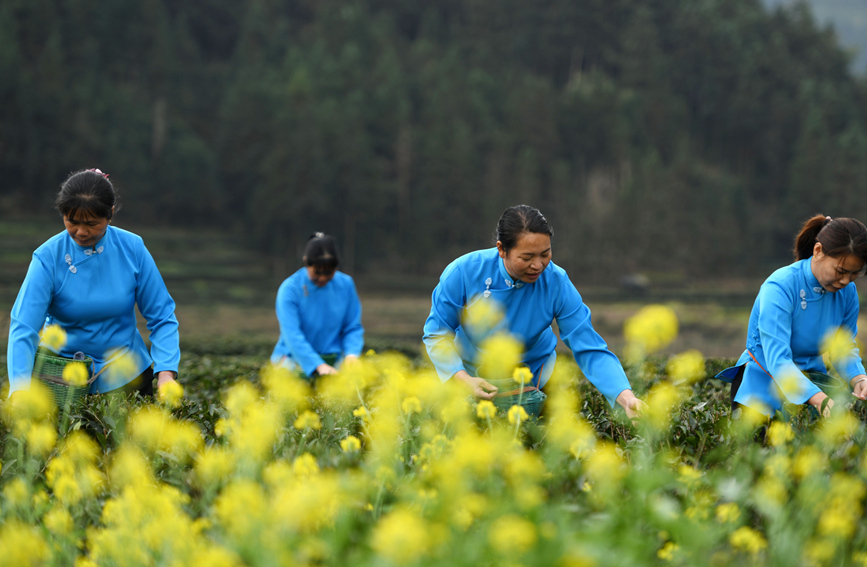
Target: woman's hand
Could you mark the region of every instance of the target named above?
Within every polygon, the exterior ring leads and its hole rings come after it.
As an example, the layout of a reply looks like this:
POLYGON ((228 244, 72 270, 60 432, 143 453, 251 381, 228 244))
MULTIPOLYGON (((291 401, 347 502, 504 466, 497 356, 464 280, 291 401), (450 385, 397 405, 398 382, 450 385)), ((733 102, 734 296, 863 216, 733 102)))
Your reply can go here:
POLYGON ((856 376, 850 381, 850 385, 853 389, 853 395, 858 398, 862 400, 867 399, 867 375, 862 374, 856 376))
POLYGON ((316 373, 320 376, 333 374, 337 374, 337 370, 332 366, 325 363, 322 363, 316 367, 316 373))
POLYGON ((489 383, 482 378, 471 376, 465 371, 461 370, 453 376, 465 385, 471 392, 472 396, 476 399, 492 400, 498 392, 498 388, 489 383))
POLYGON ((348 367, 353 367, 359 363, 359 356, 349 354, 344 357, 343 362, 343 366, 348 367))
POLYGON ((636 397, 632 390, 628 389, 621 392, 616 399, 616 402, 623 407, 629 419, 635 419, 639 417, 641 413, 646 407, 646 403, 636 397))
POLYGON ((829 398, 825 393, 819 392, 811 397, 807 402, 812 406, 825 418, 829 418, 831 415, 831 410, 834 405, 834 400, 829 398), (822 403, 827 399, 828 400, 823 413, 822 408, 822 403))
POLYGON ((157 376, 158 381, 157 384, 157 389, 161 388, 165 384, 171 382, 175 382, 175 373, 171 371, 160 371, 157 376))

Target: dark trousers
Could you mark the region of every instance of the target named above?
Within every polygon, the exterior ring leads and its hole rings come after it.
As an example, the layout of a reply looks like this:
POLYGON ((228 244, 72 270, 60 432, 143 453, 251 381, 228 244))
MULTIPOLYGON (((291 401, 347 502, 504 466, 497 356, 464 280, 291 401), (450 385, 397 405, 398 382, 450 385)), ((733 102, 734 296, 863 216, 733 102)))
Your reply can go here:
POLYGON ((154 375, 152 367, 149 367, 137 377, 123 387, 113 390, 107 393, 116 393, 125 396, 134 393, 142 397, 153 397, 154 391, 153 387, 154 375))

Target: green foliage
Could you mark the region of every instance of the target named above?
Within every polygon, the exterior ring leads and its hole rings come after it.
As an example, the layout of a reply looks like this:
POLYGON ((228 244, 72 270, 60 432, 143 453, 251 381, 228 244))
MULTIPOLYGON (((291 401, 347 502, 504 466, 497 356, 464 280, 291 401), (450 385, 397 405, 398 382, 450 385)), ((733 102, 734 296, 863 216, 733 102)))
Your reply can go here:
POLYGON ((727 273, 736 263, 758 273, 786 257, 786 243, 800 220, 819 210, 835 216, 867 217, 867 205, 852 196, 863 193, 866 85, 848 74, 849 57, 802 5, 765 10, 758 0, 671 0, 637 3, 622 0, 440 1, 417 4, 394 0, 332 0, 325 2, 194 2, 82 0, 74 2, 7 0, 0 8, 0 195, 8 210, 47 211, 54 189, 69 171, 97 165, 113 174, 131 216, 142 222, 195 226, 216 225, 275 257, 295 256, 313 229, 339 234, 347 271, 436 272, 457 254, 488 242, 495 219, 506 206, 526 201, 544 210, 558 230, 559 262, 590 277, 608 278, 611 270, 689 270, 708 275, 727 273))

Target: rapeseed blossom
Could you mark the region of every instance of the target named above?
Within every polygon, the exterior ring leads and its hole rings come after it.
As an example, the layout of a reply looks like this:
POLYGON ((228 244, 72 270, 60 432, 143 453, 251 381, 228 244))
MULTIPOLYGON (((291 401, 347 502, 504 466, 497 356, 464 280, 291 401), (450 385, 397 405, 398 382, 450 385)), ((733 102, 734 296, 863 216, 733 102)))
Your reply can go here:
POLYGON ((347 453, 358 452, 361 448, 361 443, 359 439, 352 435, 350 435, 341 440, 340 445, 342 451, 347 453))
POLYGON ((35 567, 43 565, 50 555, 49 547, 36 528, 15 521, 0 525, 0 549, 2 549, 2 561, 7 565, 13 565, 17 567, 35 567))
POLYGON ((690 350, 683 353, 672 356, 667 365, 667 369, 669 377, 675 384, 696 382, 705 376, 705 360, 703 355, 697 350, 690 350))
POLYGON ((178 407, 183 399, 184 389, 177 381, 169 381, 159 386, 158 391, 158 397, 160 401, 169 407, 174 408, 178 407))
POLYGON ((794 432, 791 427, 787 422, 779 421, 775 421, 768 427, 767 438, 769 443, 775 447, 779 447, 794 439, 794 432))
POLYGON ((497 412, 497 408, 491 401, 487 400, 482 400, 478 402, 476 409, 476 415, 481 419, 492 419, 496 417, 497 412))
POLYGON ((672 342, 678 333, 678 324, 677 317, 671 308, 663 305, 651 305, 642 308, 625 323, 624 330, 624 336, 632 352, 641 356, 655 352, 664 348, 672 342))
POLYGON ((405 398, 402 402, 401 407, 404 413, 408 415, 415 413, 417 414, 421 412, 422 408, 420 400, 414 396, 410 396, 405 398))
POLYGON ((65 365, 62 374, 63 380, 75 387, 82 387, 86 385, 90 374, 88 369, 84 363, 80 362, 73 362, 65 365))
POLYGON ((767 542, 762 534, 747 526, 743 526, 735 531, 729 536, 729 540, 733 548, 737 550, 746 552, 755 555, 767 548, 767 542))
POLYGON ((529 417, 526 411, 523 406, 514 405, 509 409, 507 414, 509 423, 514 424, 519 424, 525 422, 529 417))
POLYGON ((310 411, 305 411, 294 421, 293 425, 297 430, 312 429, 317 430, 321 429, 321 421, 319 416, 317 413, 310 411))
POLYGON ((67 332, 58 325, 46 325, 40 333, 40 343, 55 353, 60 351, 66 344, 67 340, 67 332))
POLYGON ((522 344, 513 336, 504 332, 500 332, 483 341, 480 346, 481 353, 479 371, 479 375, 495 379, 507 379, 512 377, 515 368, 519 364, 522 351, 522 344))
POLYGON ((496 552, 506 556, 516 553, 520 554, 528 551, 534 547, 538 539, 537 530, 535 524, 519 516, 510 514, 497 518, 491 525, 488 531, 488 540, 492 548, 496 552))
POLYGON ((375 526, 372 536, 371 545, 376 552, 399 565, 403 565, 427 556, 433 544, 430 527, 426 521, 411 511, 403 508, 399 508, 385 515, 375 526))

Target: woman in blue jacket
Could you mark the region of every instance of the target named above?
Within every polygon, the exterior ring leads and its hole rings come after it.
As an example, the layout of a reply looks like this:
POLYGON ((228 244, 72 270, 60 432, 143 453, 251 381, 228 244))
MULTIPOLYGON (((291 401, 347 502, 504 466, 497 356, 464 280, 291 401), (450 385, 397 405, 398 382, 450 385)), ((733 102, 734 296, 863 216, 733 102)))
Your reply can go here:
POLYGON ((151 256, 140 237, 111 225, 112 217, 119 207, 117 195, 107 175, 96 168, 71 174, 62 185, 55 204, 62 217, 66 230, 49 239, 35 251, 25 278, 12 309, 7 355, 10 394, 29 388, 41 329, 46 325, 59 325, 66 333, 66 342, 57 354, 69 358, 80 351, 94 360, 94 372, 100 374, 90 387, 90 393, 103 393, 117 390, 152 395, 154 373, 160 385, 175 380, 180 358, 178 327, 174 303, 151 256), (149 352, 136 326, 136 305, 147 322, 151 345, 149 352))
MULTIPOLYGON (((793 404, 809 404, 819 410, 828 396, 805 373, 826 373, 822 350, 830 333, 837 333, 845 344, 832 349, 832 364, 861 400, 867 398, 867 377, 855 342, 859 304, 854 280, 864 274, 867 263, 867 228, 856 219, 827 217, 818 215, 806 221, 795 240, 795 263, 777 270, 761 286, 749 319, 746 349, 734 367, 725 370, 717 376, 732 383, 731 400, 733 413, 743 406, 768 416, 781 409, 783 400, 793 404)), ((826 416, 834 403, 830 398, 825 409, 826 416)))
POLYGON ((432 307, 424 328, 424 342, 441 381, 455 379, 464 383, 476 399, 493 400, 497 395, 514 394, 501 391, 479 374, 480 346, 491 333, 506 331, 523 344, 522 362, 533 374, 531 388, 543 388, 553 372, 557 339, 551 325, 557 320, 561 339, 571 349, 580 368, 611 404, 619 403, 630 417, 636 416, 643 405, 634 395, 620 362, 592 327, 590 312, 564 270, 552 262, 551 230, 545 217, 534 207, 520 205, 505 210, 498 223, 496 247, 469 253, 453 261, 444 271, 432 295, 432 307), (479 332, 461 322, 462 312, 478 302, 495 302, 505 315, 496 328, 479 332))
POLYGON ((271 356, 272 363, 303 372, 308 377, 335 373, 339 362, 350 362, 358 358, 364 346, 364 330, 361 323, 361 305, 353 279, 347 274, 337 271, 339 260, 335 242, 331 236, 317 232, 308 240, 303 258, 305 266, 286 279, 279 288, 276 301, 276 313, 280 328, 280 337, 271 356))

